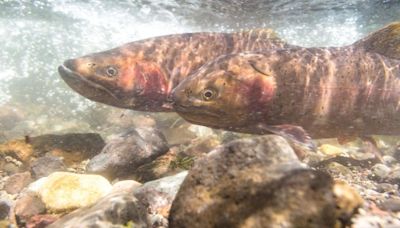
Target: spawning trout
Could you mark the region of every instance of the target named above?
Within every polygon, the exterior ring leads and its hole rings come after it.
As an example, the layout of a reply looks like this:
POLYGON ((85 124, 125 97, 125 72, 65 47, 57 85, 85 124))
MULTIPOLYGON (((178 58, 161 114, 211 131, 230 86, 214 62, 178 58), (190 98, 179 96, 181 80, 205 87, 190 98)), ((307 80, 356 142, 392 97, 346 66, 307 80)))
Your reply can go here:
POLYGON ((172 89, 187 76, 204 64, 222 55, 244 51, 252 51, 283 48, 291 46, 279 39, 271 29, 256 29, 234 33, 193 33, 162 36, 133 42, 110 50, 87 55, 79 58, 67 60, 58 69, 59 73, 63 79, 70 87, 81 95, 91 100, 117 107, 142 111, 158 112, 163 111, 173 111, 168 98, 172 89))
POLYGON ((310 138, 323 138, 339 136, 360 136, 373 134, 390 135, 400 135, 400 23, 393 23, 349 46, 324 48, 286 48, 256 52, 249 52, 225 55, 205 65, 178 85, 172 93, 175 109, 184 119, 196 124, 233 131, 256 134, 273 133, 308 144, 310 138))

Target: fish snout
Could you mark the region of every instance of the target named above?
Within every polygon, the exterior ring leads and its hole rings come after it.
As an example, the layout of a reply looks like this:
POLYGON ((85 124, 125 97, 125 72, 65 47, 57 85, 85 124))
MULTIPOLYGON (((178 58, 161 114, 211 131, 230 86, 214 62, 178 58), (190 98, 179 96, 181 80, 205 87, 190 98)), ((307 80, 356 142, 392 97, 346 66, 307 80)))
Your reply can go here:
POLYGON ((75 71, 77 64, 76 66, 76 61, 73 59, 69 59, 63 62, 65 63, 63 63, 64 67, 65 67, 72 71, 75 71))

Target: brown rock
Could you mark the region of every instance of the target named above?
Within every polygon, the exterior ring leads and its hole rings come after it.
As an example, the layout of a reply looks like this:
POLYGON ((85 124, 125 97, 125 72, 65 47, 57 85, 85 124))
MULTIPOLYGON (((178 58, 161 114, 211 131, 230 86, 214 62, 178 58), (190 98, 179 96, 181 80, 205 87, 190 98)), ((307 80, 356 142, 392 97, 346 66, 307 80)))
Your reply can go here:
POLYGON ((185 149, 183 153, 188 156, 197 157, 199 157, 209 152, 216 147, 220 145, 221 145, 221 141, 216 137, 208 137, 206 138, 199 138, 195 140, 193 140, 191 144, 186 148, 185 149))
MULTIPOLYGON (((333 227, 339 223, 345 224, 349 220, 341 221, 343 212, 337 209, 339 202, 345 205, 352 205, 346 199, 340 200, 334 199, 341 194, 335 194, 334 189, 335 184, 329 175, 321 172, 307 169, 301 164, 293 150, 283 138, 275 135, 267 135, 265 136, 236 140, 216 149, 203 158, 197 161, 184 181, 172 205, 169 218, 170 227, 266 227, 266 223, 270 227, 333 227)), ((356 208, 351 208, 352 213, 356 208)), ((347 208, 342 211, 348 212, 347 208)))
POLYGON ((51 224, 55 222, 59 217, 58 215, 46 214, 42 215, 35 215, 27 222, 26 227, 29 228, 44 228, 51 224))
POLYGON ((23 189, 30 183, 33 181, 29 172, 24 172, 22 173, 17 173, 9 177, 6 181, 4 186, 4 190, 9 194, 14 194, 18 193, 23 189))
POLYGON ((18 159, 19 160, 23 162, 28 162, 34 151, 32 146, 28 144, 23 140, 12 140, 0 145, 0 155, 8 155, 18 159))
POLYGON ((40 156, 49 153, 64 158, 64 163, 68 166, 82 161, 92 157, 99 153, 105 145, 104 141, 100 135, 96 133, 70 133, 72 134, 55 135, 51 134, 38 136, 36 137, 31 137, 30 143, 35 151, 36 156, 40 156))
POLYGON ((38 178, 47 176, 54 172, 59 171, 65 171, 66 169, 62 158, 56 156, 50 155, 46 155, 48 156, 41 157, 37 159, 31 163, 31 173, 33 178, 38 179, 38 178))
POLYGON ((44 204, 36 193, 30 192, 28 191, 18 198, 15 204, 14 212, 18 219, 16 220, 22 221, 20 220, 28 221, 32 216, 43 213, 47 210, 46 209, 45 204, 44 204))
POLYGON ((103 140, 99 134, 91 133, 84 133, 80 134, 76 134, 50 135, 43 135, 35 137, 26 136, 25 139, 9 141, 0 145, 0 155, 6 156, 7 155, 11 156, 23 162, 25 165, 29 164, 31 157, 40 157, 47 153, 64 158, 64 162, 69 166, 92 157, 101 151, 105 144, 103 140))
POLYGON ((177 147, 172 147, 166 154, 162 155, 151 162, 143 165, 137 168, 132 175, 133 179, 137 180, 144 183, 150 181, 158 179, 167 176, 173 175, 183 170, 177 169, 173 167, 171 167, 171 163, 175 161, 177 157, 178 149, 177 147))

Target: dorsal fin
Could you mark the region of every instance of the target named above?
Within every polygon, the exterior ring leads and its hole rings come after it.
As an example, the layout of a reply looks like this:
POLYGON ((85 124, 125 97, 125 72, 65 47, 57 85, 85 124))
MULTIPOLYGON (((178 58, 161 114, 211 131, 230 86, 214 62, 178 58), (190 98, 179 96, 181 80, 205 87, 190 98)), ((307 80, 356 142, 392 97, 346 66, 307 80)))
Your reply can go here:
POLYGON ((400 22, 396 22, 390 24, 362 39, 358 41, 354 44, 358 47, 363 48, 369 52, 374 52, 385 56, 390 58, 399 59, 400 61, 400 22))

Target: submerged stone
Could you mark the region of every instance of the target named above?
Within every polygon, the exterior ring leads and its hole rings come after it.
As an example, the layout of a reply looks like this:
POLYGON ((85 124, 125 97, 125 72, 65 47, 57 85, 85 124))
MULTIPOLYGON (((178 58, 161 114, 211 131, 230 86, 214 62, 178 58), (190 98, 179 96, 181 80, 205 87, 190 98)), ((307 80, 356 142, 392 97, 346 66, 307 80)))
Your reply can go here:
POLYGON ((18 193, 30 183, 32 182, 31 174, 28 172, 25 172, 21 173, 17 173, 9 177, 6 181, 4 185, 4 189, 7 193, 11 194, 15 194, 18 193))
POLYGON ((24 139, 8 141, 0 145, 0 156, 10 156, 28 166, 32 157, 41 157, 46 154, 63 157, 65 165, 71 165, 75 163, 79 163, 84 160, 90 158, 99 153, 104 146, 104 142, 100 135, 95 133, 70 133, 72 134, 55 135, 51 134, 32 137, 27 135, 24 139))
POLYGON ((59 217, 59 215, 48 214, 44 214, 42 215, 38 215, 32 216, 26 224, 26 227, 31 228, 44 228, 56 221, 59 217))
POLYGON ((271 135, 265 136, 236 140, 216 149, 203 158, 197 161, 184 181, 173 203, 169 217, 170 227, 265 227, 267 223, 269 227, 332 227, 339 224, 346 224, 360 202, 360 198, 354 199, 354 195, 359 196, 356 192, 345 187, 341 183, 338 187, 330 176, 322 172, 307 169, 298 159, 294 151, 282 137, 271 135), (352 191, 345 195, 343 191, 352 191))
POLYGON ((147 219, 150 223, 152 227, 168 227, 168 218, 171 206, 172 203, 183 181, 187 175, 188 171, 184 171, 175 175, 162 178, 152 181, 146 183, 142 186, 134 191, 134 195, 140 202, 144 206, 147 213, 147 219))
POLYGON ((32 216, 43 213, 46 211, 46 206, 42 201, 37 193, 29 191, 27 191, 27 192, 23 194, 17 199, 15 204, 14 211, 15 214, 18 219, 17 220, 21 222, 25 222, 29 220, 32 216))
POLYGON ((127 227, 143 228, 147 227, 146 222, 145 209, 141 207, 137 200, 131 192, 120 191, 108 195, 102 198, 93 205, 79 209, 63 217, 59 220, 47 227, 50 228, 57 228, 61 227, 66 228, 71 228, 92 227, 103 228, 124 227, 124 225, 131 224, 127 227))
POLYGON ((166 153, 169 149, 167 142, 161 132, 153 128, 136 128, 121 135, 107 144, 101 152, 101 153, 91 159, 87 167, 87 171, 90 173, 100 174, 110 179, 127 176, 128 175, 133 174, 138 167, 144 164, 152 161, 161 155, 166 153))
POLYGON ((0 220, 3 220, 8 218, 11 208, 11 203, 5 200, 0 200, 0 220))
POLYGON ((64 163, 62 158, 56 156, 50 155, 46 155, 48 156, 41 157, 37 159, 31 163, 31 172, 32 176, 36 179, 47 176, 54 172, 59 171, 65 171, 66 167, 64 163))
POLYGON ((38 193, 48 210, 57 212, 66 211, 86 206, 91 205, 111 191, 112 187, 108 180, 101 176, 95 175, 76 174, 65 172, 55 172, 48 176, 40 179, 29 186, 30 189, 38 193))

